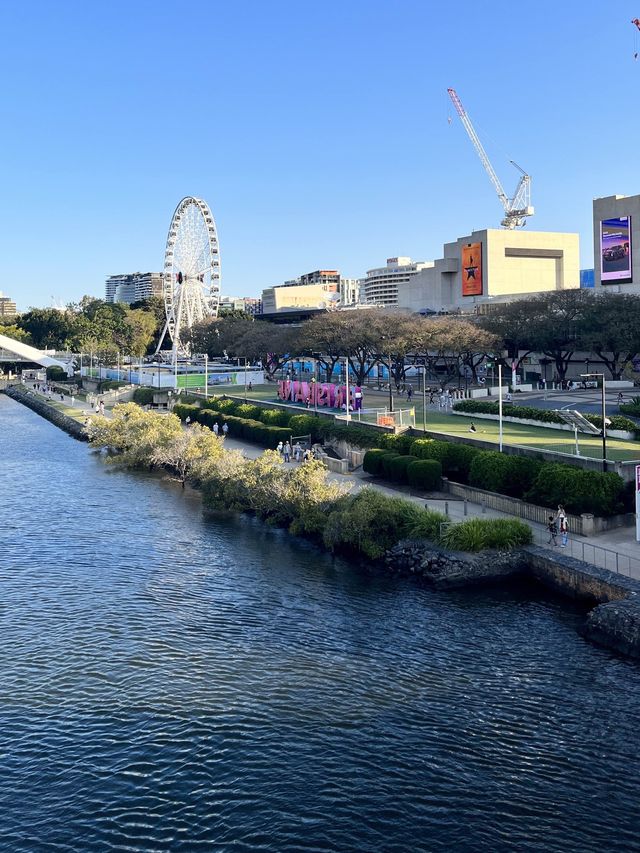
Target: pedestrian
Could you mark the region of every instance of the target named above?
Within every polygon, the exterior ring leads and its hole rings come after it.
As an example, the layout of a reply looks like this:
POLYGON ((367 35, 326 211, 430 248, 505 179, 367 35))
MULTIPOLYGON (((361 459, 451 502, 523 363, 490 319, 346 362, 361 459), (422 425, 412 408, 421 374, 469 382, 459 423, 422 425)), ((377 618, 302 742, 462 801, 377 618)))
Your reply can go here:
POLYGON ((75 398, 73 394, 71 396, 71 407, 74 407, 75 398))
POLYGON ((510 403, 512 402, 512 395, 510 391, 508 391, 505 396, 505 402, 510 403))
POLYGON ((185 420, 186 425, 189 426, 190 422, 191 424, 191 419, 189 415, 188 414, 185 420))
POLYGON ((226 437, 228 433, 229 429, 229 427, 227 423, 225 422, 223 425, 222 430, 224 437, 226 437))
POLYGON ((409 386, 407 390, 407 402, 410 403, 412 399, 413 394, 413 390, 412 386, 409 386))
POLYGON ((64 393, 61 393, 60 395, 60 399, 63 403, 64 401, 64 393))
POLYGON ((103 400, 100 400, 99 405, 99 411, 100 415, 104 416, 105 412, 105 405, 103 400))
POLYGON ((288 463, 289 461, 290 463, 292 449, 290 444, 288 440, 284 445, 283 451, 284 457, 284 461, 288 463))
POLYGON ((547 531, 548 529, 549 537, 547 544, 552 544, 556 547, 558 545, 557 538, 558 529, 555 517, 551 514, 548 518, 547 531))
POLYGON ((623 403, 623 395, 621 391, 620 391, 617 396, 617 404, 619 405, 623 403))
POLYGON ((252 392, 253 388, 252 387, 252 381, 250 380, 247 387, 249 392, 252 392))
POLYGON ((283 454, 284 449, 284 445, 282 441, 279 441, 276 448, 277 452, 281 455, 283 454))
POLYGON ((474 433, 478 432, 477 431, 477 430, 474 423, 472 421, 469 427, 469 432, 474 433))
POLYGON ((296 443, 293 448, 294 458, 296 462, 300 462, 300 460, 302 452, 302 448, 299 442, 296 442, 296 443))
POLYGON ((214 435, 217 436, 219 435, 219 426, 218 422, 215 422, 213 428, 214 435))
POLYGON ((563 505, 559 504, 556 516, 556 523, 561 536, 561 547, 566 547, 568 536, 568 525, 566 513, 563 505))

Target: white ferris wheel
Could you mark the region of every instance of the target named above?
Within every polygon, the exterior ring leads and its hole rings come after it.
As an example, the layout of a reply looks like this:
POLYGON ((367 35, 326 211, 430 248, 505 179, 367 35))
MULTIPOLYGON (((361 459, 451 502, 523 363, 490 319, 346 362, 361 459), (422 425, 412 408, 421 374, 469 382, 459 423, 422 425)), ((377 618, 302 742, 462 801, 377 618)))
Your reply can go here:
POLYGON ((192 325, 208 316, 217 316, 220 293, 220 255, 215 220, 208 205, 201 199, 186 196, 178 205, 173 215, 167 238, 163 278, 163 291, 166 319, 165 326, 158 345, 159 351, 167 333, 171 339, 173 359, 189 354, 185 334, 192 325))

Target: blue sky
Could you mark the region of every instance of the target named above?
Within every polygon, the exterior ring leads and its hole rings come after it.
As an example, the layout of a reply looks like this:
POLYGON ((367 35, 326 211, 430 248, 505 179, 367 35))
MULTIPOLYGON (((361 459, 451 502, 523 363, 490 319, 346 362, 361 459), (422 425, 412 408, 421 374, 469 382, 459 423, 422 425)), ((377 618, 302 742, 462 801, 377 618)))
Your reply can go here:
POLYGON ((519 178, 507 160, 512 157, 532 174, 535 212, 531 229, 579 231, 583 266, 592 265, 591 199, 600 195, 640 193, 638 166, 640 62, 634 62, 635 38, 630 19, 640 14, 640 2, 508 2, 436 4, 414 0, 325 0, 321 2, 163 2, 24 2, 3 6, 2 92, 0 96, 3 203, 0 214, 6 253, 0 289, 17 300, 19 308, 75 300, 87 293, 103 296, 106 275, 162 268, 165 238, 174 207, 185 194, 206 198, 218 222, 224 294, 257 296, 262 288, 317 268, 339 268, 345 276, 358 277, 397 253, 424 260, 440 257, 442 244, 477 228, 499 226, 501 207, 446 94, 448 85, 457 89, 509 194, 519 178))

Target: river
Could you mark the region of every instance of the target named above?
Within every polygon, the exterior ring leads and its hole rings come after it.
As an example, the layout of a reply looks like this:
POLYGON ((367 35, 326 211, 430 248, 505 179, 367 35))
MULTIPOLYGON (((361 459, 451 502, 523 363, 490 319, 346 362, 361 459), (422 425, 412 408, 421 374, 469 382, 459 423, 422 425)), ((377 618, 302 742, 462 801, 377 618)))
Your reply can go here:
POLYGON ((155 476, 120 471, 16 402, 0 394, 0 850, 15 851, 340 851, 639 851, 640 751, 637 732, 640 709, 640 666, 587 644, 576 632, 584 613, 534 587, 441 593, 404 580, 372 576, 301 541, 248 519, 206 519, 197 496, 155 476))

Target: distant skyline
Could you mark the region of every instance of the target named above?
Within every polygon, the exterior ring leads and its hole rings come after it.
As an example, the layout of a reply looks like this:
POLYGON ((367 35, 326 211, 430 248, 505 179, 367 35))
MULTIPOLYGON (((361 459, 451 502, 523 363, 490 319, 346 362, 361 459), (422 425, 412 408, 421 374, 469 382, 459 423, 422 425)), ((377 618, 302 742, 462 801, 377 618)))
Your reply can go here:
POLYGON ((509 195, 519 179, 508 159, 514 159, 532 175, 532 202, 537 210, 527 229, 580 233, 582 267, 593 266, 592 198, 639 193, 638 163, 640 62, 634 62, 638 34, 630 23, 640 5, 540 1, 533 7, 515 6, 504 0, 482 5, 464 0, 447 8, 416 0, 298 3, 290 1, 225 3, 194 0, 187 8, 168 2, 89 4, 68 0, 55 4, 28 1, 3 8, 2 95, 2 150, 4 202, 0 214, 6 254, 0 287, 20 308, 79 300, 86 293, 102 296, 107 275, 162 269, 167 229, 175 206, 186 195, 201 196, 212 206, 222 250, 222 294, 258 296, 262 289, 318 268, 338 269, 352 279, 400 254, 427 261, 442 256, 442 245, 476 229, 499 226, 502 208, 446 93, 449 85, 457 90, 509 195))

